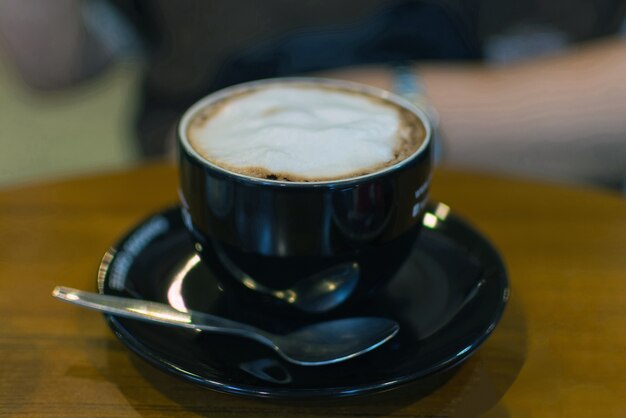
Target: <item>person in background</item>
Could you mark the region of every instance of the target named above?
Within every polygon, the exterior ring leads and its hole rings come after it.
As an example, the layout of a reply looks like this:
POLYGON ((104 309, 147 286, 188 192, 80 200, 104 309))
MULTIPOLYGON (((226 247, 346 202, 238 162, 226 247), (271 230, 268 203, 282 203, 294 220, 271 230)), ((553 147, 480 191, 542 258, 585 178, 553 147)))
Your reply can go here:
POLYGON ((603 185, 624 190, 626 169, 626 43, 620 32, 625 32, 626 5, 614 0, 597 1, 592 11, 587 2, 554 0, 535 5, 481 0, 400 1, 364 0, 343 2, 274 0, 263 1, 241 0, 235 2, 76 0, 5 0, 0 3, 0 41, 27 83, 39 89, 63 88, 98 74, 107 64, 125 54, 141 52, 144 60, 142 92, 136 119, 137 143, 146 159, 171 152, 175 124, 184 110, 200 97, 229 85, 261 78, 302 75, 313 75, 346 79, 397 91, 425 105, 439 123, 441 158, 443 164, 556 180, 603 185))

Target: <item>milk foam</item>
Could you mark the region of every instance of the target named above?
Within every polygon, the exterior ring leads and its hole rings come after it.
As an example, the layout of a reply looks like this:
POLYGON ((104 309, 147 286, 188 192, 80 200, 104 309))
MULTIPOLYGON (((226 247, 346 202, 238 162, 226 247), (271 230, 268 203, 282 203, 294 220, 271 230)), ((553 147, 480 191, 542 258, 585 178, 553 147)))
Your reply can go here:
POLYGON ((232 171, 254 176, 300 181, 311 181, 343 178, 374 170, 395 161, 402 146, 402 124, 400 108, 369 96, 325 88, 309 88, 300 86, 270 85, 232 98, 209 109, 205 118, 197 117, 188 129, 191 144, 196 151, 210 161, 232 171))

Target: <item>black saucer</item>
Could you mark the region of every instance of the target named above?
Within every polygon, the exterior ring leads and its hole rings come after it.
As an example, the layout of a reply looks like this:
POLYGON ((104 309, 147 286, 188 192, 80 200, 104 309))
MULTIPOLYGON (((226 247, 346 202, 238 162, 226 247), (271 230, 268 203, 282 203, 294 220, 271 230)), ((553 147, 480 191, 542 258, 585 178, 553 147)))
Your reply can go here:
MULTIPOLYGON (((469 357, 490 334, 502 315, 509 293, 506 271, 496 251, 479 233, 453 215, 436 217, 431 213, 409 259, 382 294, 347 313, 337 315, 380 315, 398 320, 401 327, 399 334, 379 348, 358 358, 338 364, 319 367, 295 366, 280 359, 269 349, 249 340, 167 327, 104 315, 118 338, 134 352, 157 367, 193 382, 218 391, 255 397, 276 398, 312 398, 349 396, 383 391, 454 367, 469 357)), ((216 279, 198 260, 177 208, 172 208, 150 217, 135 228, 113 248, 106 253, 99 271, 98 286, 101 293, 129 296, 170 303, 175 306, 213 313, 262 327, 270 331, 280 333, 302 325, 303 319, 277 319, 248 308, 221 290, 216 279)))

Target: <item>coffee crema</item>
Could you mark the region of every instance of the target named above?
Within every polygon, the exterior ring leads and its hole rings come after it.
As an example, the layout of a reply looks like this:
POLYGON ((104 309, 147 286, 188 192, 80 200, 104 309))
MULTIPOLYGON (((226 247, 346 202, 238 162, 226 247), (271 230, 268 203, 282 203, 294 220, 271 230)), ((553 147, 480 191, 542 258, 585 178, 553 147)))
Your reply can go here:
POLYGON ((330 181, 356 177, 373 173, 395 164, 413 155, 425 140, 425 127, 418 116, 400 105, 368 93, 329 84, 299 82, 260 84, 232 94, 199 110, 192 118, 187 128, 188 143, 201 157, 225 170, 247 176, 275 180, 298 182, 330 181))

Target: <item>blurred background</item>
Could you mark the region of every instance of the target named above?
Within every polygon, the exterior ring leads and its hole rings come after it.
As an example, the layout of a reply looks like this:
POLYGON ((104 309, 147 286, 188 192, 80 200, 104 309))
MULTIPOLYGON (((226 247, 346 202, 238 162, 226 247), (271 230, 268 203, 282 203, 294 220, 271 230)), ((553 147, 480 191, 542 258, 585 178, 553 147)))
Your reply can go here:
MULTIPOLYGON (((192 102, 216 89, 248 80, 276 76, 324 73, 332 69, 359 66, 384 66, 387 77, 393 77, 393 67, 423 62, 501 67, 565 53, 582 44, 599 39, 622 39, 626 30, 626 3, 622 0, 514 0, 352 1, 235 0, 227 2, 190 1, 86 0, 0 0, 0 188, 41 180, 118 169, 149 160, 171 158, 173 130, 178 117, 192 102)), ((590 185, 623 191, 626 165, 626 130, 615 132, 610 142, 608 174, 588 171, 580 176, 568 168, 557 171, 528 168, 546 180, 590 185)), ((623 104, 626 97, 626 70, 614 88, 623 104)), ((467 163, 474 169, 498 170, 507 164, 482 165, 478 160, 467 163)), ((445 134, 447 110, 441 109, 445 134)), ((523 169, 511 171, 516 175, 528 175, 523 169)))
POLYGON ((124 63, 109 69, 100 77, 70 90, 54 92, 41 92, 28 87, 11 68, 3 57, 0 68, 0 188, 39 180, 103 170, 111 170, 128 166, 139 161, 140 157, 134 148, 131 121, 138 80, 138 63, 124 63))

